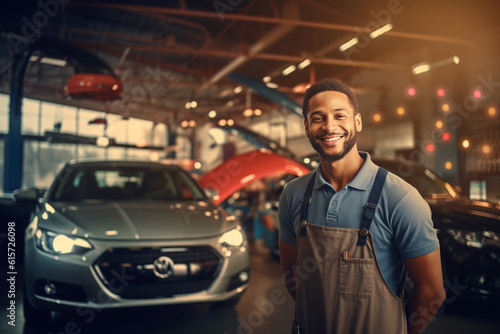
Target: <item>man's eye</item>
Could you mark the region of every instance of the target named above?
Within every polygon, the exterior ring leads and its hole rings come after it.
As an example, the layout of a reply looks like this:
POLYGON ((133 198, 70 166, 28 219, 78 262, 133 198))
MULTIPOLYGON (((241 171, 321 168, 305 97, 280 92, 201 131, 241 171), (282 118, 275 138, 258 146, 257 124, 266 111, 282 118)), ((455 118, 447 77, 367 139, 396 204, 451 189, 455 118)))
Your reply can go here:
POLYGON ((322 120, 322 118, 320 117, 313 117, 312 119, 311 117, 311 122, 318 122, 322 120))

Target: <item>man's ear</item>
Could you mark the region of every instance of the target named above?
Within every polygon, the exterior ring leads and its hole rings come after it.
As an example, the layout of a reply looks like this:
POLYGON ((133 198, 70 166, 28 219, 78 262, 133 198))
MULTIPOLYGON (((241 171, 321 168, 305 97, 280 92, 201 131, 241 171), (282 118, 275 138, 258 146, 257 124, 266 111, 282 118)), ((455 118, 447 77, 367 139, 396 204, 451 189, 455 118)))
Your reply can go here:
POLYGON ((362 121, 361 112, 360 114, 359 112, 355 114, 355 129, 357 132, 361 132, 362 130, 362 121))
POLYGON ((304 124, 304 128, 306 136, 309 137, 309 135, 308 124, 307 119, 305 119, 303 120, 304 124))

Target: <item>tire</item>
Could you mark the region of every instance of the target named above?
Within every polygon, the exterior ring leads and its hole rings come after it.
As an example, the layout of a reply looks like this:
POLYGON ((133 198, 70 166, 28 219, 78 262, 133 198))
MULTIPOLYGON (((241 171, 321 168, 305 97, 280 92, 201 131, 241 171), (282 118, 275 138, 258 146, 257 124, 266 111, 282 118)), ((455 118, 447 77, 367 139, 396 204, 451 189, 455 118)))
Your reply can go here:
POLYGON ((27 299, 26 287, 23 292, 23 308, 24 316, 26 323, 32 324, 37 326, 42 325, 49 324, 51 321, 51 310, 43 309, 38 309, 32 306, 28 298, 27 299))

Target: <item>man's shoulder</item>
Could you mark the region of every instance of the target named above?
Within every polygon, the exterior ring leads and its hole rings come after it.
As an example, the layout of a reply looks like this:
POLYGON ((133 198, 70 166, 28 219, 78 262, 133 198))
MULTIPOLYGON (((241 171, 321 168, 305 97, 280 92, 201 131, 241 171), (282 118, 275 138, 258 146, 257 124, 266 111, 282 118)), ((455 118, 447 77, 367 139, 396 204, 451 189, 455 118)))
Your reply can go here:
POLYGON ((312 177, 314 177, 315 170, 314 170, 302 176, 296 178, 292 180, 287 183, 284 189, 284 192, 292 194, 296 193, 300 193, 300 196, 302 196, 306 189, 307 185, 311 178, 312 177))
POLYGON ((382 195, 392 200, 392 201, 399 202, 409 194, 411 194, 411 199, 422 199, 421 195, 416 188, 399 176, 389 171, 382 191, 382 195))

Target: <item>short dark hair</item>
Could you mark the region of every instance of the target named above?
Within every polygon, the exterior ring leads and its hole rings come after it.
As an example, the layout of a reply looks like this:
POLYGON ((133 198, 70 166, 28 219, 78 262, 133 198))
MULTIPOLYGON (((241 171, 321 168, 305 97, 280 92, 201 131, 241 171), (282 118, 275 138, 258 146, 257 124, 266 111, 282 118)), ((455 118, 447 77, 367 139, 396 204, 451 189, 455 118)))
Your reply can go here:
POLYGON ((335 91, 343 93, 347 96, 352 107, 354 111, 354 115, 358 113, 358 102, 356 96, 348 86, 340 80, 336 79, 325 78, 325 79, 310 86, 306 91, 303 102, 303 116, 307 121, 307 114, 309 111, 309 100, 315 95, 321 92, 326 91, 335 91))

